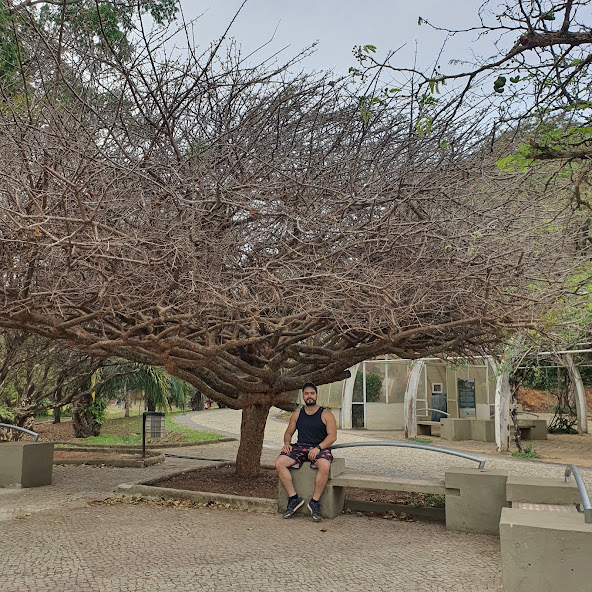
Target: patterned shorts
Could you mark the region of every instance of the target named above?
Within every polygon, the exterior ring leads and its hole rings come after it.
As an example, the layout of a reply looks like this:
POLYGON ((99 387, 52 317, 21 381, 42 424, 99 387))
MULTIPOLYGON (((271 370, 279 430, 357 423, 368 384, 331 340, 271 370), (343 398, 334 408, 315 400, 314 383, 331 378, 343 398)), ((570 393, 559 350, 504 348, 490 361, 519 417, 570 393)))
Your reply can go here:
MULTIPOLYGON (((297 461, 289 468, 298 469, 304 462, 308 461, 308 454, 311 449, 315 447, 314 445, 296 443, 292 445, 292 452, 288 453, 281 452, 281 454, 289 457, 297 461)), ((330 462, 334 459, 330 449, 323 449, 317 454, 317 459, 325 459, 330 462)), ((311 467, 316 469, 314 462, 311 462, 311 467)))

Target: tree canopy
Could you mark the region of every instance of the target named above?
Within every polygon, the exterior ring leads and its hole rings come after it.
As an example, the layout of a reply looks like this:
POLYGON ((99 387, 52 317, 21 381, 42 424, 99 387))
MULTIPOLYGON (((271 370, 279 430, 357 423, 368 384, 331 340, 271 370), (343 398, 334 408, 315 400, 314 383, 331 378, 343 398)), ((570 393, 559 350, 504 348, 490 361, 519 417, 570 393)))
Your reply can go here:
POLYGON ((425 129, 437 121, 453 125, 456 119, 471 113, 476 126, 494 142, 498 135, 512 133, 516 142, 507 156, 521 169, 541 161, 555 163, 555 170, 570 177, 575 207, 586 205, 589 209, 589 158, 592 151, 592 107, 589 90, 591 82, 592 42, 590 15, 591 0, 507 0, 500 3, 487 0, 479 7, 476 25, 463 29, 432 22, 430 18, 419 17, 418 25, 446 32, 451 37, 462 37, 470 47, 481 47, 484 55, 478 53, 479 49, 445 62, 442 51, 428 70, 401 67, 396 58, 396 52, 387 52, 384 56, 372 45, 358 46, 355 51, 361 66, 351 69, 354 76, 379 76, 379 72, 395 76, 402 89, 411 93, 415 102, 415 126, 425 129))
POLYGON ((298 72, 298 60, 253 64, 231 49, 224 55, 218 42, 200 53, 192 47, 184 54, 166 51, 167 29, 158 28, 131 43, 124 58, 101 31, 102 54, 78 45, 69 26, 39 28, 36 16, 25 9, 9 22, 20 31, 13 38, 19 58, 15 79, 1 79, 0 170, 0 325, 69 341, 94 356, 114 356, 160 366, 226 406, 244 410, 238 468, 244 474, 257 471, 265 421, 271 405, 291 406, 295 391, 306 381, 324 383, 344 378, 353 364, 382 353, 411 358, 443 353, 473 351, 499 341, 513 328, 533 326, 545 304, 567 291, 564 279, 580 255, 574 244, 583 220, 570 208, 568 180, 505 170, 471 118, 431 122, 429 133, 409 123, 412 103, 399 92, 387 93, 375 102, 363 89, 325 75, 298 72), (31 26, 20 25, 25 12, 31 26))

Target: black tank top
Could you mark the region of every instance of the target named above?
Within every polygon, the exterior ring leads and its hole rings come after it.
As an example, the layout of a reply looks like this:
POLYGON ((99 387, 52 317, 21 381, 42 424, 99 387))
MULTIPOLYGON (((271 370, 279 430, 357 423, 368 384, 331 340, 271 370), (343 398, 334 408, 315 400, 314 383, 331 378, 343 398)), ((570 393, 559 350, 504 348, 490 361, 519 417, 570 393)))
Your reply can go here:
POLYGON ((298 432, 298 436, 297 443, 315 446, 323 441, 327 436, 327 429, 321 418, 324 408, 320 407, 314 414, 308 415, 302 406, 296 425, 298 432))

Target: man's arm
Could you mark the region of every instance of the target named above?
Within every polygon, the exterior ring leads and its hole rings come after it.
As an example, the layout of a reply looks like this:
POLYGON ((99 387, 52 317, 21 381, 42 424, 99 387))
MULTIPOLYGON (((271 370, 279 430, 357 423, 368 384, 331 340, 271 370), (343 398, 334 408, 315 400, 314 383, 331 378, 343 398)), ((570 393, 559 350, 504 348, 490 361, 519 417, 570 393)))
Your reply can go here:
POLYGON ((325 423, 327 431, 327 437, 318 445, 322 449, 328 448, 336 442, 337 438, 337 432, 336 421, 333 413, 325 409, 322 414, 322 418, 325 423))
POLYGON ((294 412, 291 416, 286 430, 284 436, 284 445, 282 448, 281 452, 286 453, 291 453, 292 449, 291 443, 292 437, 296 430, 296 424, 299 414, 299 410, 294 412))

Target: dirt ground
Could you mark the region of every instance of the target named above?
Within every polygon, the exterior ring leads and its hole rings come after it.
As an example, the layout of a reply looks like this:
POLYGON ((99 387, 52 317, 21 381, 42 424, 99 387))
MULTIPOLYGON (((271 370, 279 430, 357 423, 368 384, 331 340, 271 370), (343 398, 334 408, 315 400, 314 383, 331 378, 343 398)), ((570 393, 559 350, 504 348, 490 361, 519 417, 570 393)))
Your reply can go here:
MULTIPOLYGON (((45 441, 64 442, 66 441, 84 445, 85 438, 75 438, 73 432, 72 423, 70 418, 63 418, 60 424, 55 424, 50 420, 36 421, 32 429, 40 434, 39 441, 45 441)), ((129 424, 121 418, 108 419, 102 431, 110 434, 126 436, 131 435, 129 424)), ((165 439, 159 440, 159 443, 172 443, 183 442, 185 439, 184 434, 172 432, 167 432, 165 439)), ((141 434, 141 424, 138 428, 138 433, 141 434)))
MULTIPOLYGON (((221 493, 251 497, 258 497, 272 499, 278 499, 278 479, 275 470, 263 468, 258 476, 250 478, 240 478, 235 475, 234 467, 230 465, 220 467, 214 467, 192 471, 162 481, 154 485, 159 487, 221 493)), ((353 488, 346 488, 346 497, 350 500, 383 502, 419 506, 428 505, 425 494, 353 488)))
MULTIPOLYGON (((35 422, 33 430, 40 434, 39 441, 62 441, 73 440, 74 438, 73 430, 71 420, 65 418, 60 424, 53 424, 51 421, 35 422)), ((80 442, 84 442, 84 439, 75 439, 80 442)))
MULTIPOLYGON (((550 406, 555 405, 557 401, 556 396, 551 392, 535 390, 528 388, 520 387, 518 393, 517 399, 519 404, 521 404, 524 410, 536 413, 544 413, 548 411, 550 406)), ((592 387, 586 387, 585 390, 586 394, 587 406, 588 411, 592 413, 592 387)))
POLYGON ((76 460, 80 461, 85 460, 99 460, 103 461, 120 460, 124 459, 129 460, 142 460, 141 454, 133 454, 102 451, 94 451, 90 452, 70 450, 54 450, 54 460, 76 460))

